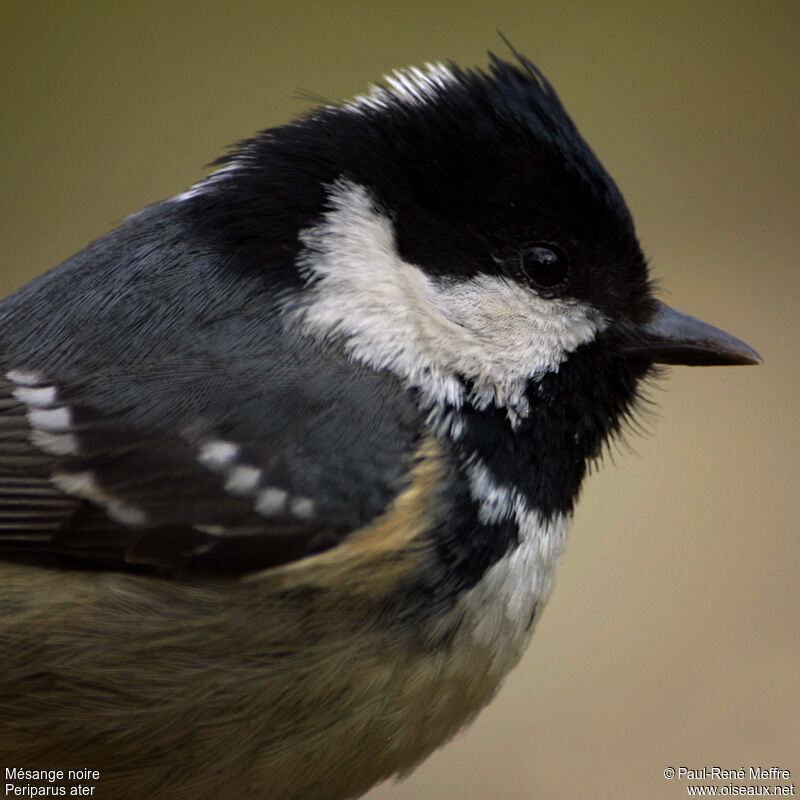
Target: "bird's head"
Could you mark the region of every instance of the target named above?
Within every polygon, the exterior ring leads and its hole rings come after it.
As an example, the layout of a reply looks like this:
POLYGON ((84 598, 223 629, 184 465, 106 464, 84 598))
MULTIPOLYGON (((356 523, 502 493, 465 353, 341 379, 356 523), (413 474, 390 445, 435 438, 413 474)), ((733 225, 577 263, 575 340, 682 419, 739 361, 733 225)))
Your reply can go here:
POLYGON ((591 408, 593 435, 581 455, 590 457, 632 405, 638 382, 655 363, 756 363, 758 356, 741 341, 656 301, 630 214, 622 195, 578 131, 543 75, 522 55, 512 64, 492 56, 488 72, 441 65, 398 71, 348 104, 322 106, 290 125, 264 132, 226 158, 224 172, 210 178, 217 209, 227 214, 226 227, 251 271, 269 261, 259 257, 259 241, 276 242, 276 230, 289 231, 282 246, 292 259, 278 279, 294 288, 285 306, 306 334, 341 344, 347 356, 371 368, 390 371, 418 393, 435 420, 457 438, 466 413, 491 411, 515 428, 525 427, 533 405, 583 397, 568 418, 591 408))

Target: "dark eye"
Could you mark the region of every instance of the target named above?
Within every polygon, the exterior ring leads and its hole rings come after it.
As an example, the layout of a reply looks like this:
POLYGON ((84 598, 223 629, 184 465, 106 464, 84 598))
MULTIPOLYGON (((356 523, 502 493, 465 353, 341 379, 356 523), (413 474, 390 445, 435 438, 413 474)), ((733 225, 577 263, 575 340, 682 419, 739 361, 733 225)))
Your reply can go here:
POLYGON ((519 256, 520 271, 527 280, 536 287, 547 289, 553 289, 562 287, 567 283, 569 276, 569 266, 566 254, 556 245, 548 243, 530 245, 519 256))

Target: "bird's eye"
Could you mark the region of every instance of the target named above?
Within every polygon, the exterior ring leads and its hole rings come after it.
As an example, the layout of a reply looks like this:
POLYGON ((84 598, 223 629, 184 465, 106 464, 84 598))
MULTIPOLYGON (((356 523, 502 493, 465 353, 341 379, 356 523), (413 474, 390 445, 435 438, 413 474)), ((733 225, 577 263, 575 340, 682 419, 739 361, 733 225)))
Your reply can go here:
POLYGON ((556 245, 548 243, 530 245, 519 255, 519 264, 522 275, 535 287, 550 290, 563 287, 567 283, 569 276, 569 264, 566 254, 556 245))

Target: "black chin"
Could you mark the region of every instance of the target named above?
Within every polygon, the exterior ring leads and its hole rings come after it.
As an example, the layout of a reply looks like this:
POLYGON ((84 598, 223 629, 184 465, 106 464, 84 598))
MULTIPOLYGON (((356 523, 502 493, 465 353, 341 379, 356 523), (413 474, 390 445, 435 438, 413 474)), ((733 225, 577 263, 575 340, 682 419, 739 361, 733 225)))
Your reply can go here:
POLYGON ((620 357, 618 340, 601 334, 594 342, 581 346, 568 356, 556 372, 551 372, 530 384, 527 391, 530 413, 512 426, 506 409, 493 406, 479 410, 468 405, 459 412, 466 429, 458 446, 463 448, 465 457, 475 454, 488 466, 499 483, 516 488, 526 499, 529 505, 547 518, 556 513, 571 513, 589 462, 600 455, 605 444, 617 434, 634 413, 642 380, 655 372, 652 362, 646 359, 620 357))

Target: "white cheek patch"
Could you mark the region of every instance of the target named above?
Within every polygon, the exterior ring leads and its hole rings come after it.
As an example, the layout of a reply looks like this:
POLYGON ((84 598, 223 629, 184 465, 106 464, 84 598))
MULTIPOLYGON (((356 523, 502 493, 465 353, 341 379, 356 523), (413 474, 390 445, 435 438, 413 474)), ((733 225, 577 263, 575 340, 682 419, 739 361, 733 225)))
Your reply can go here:
POLYGON ((376 369, 387 369, 421 392, 429 407, 460 406, 465 401, 462 377, 476 386, 470 400, 481 408, 493 403, 508 410, 512 418, 528 414, 524 392, 529 381, 556 370, 572 350, 592 340, 605 324, 599 314, 587 305, 574 300, 549 300, 505 277, 481 274, 467 280, 438 280, 399 257, 391 221, 378 210, 364 187, 341 179, 330 192, 330 209, 319 224, 300 233, 305 248, 298 265, 310 282, 302 302, 291 310, 309 335, 340 339, 351 357, 376 369))

